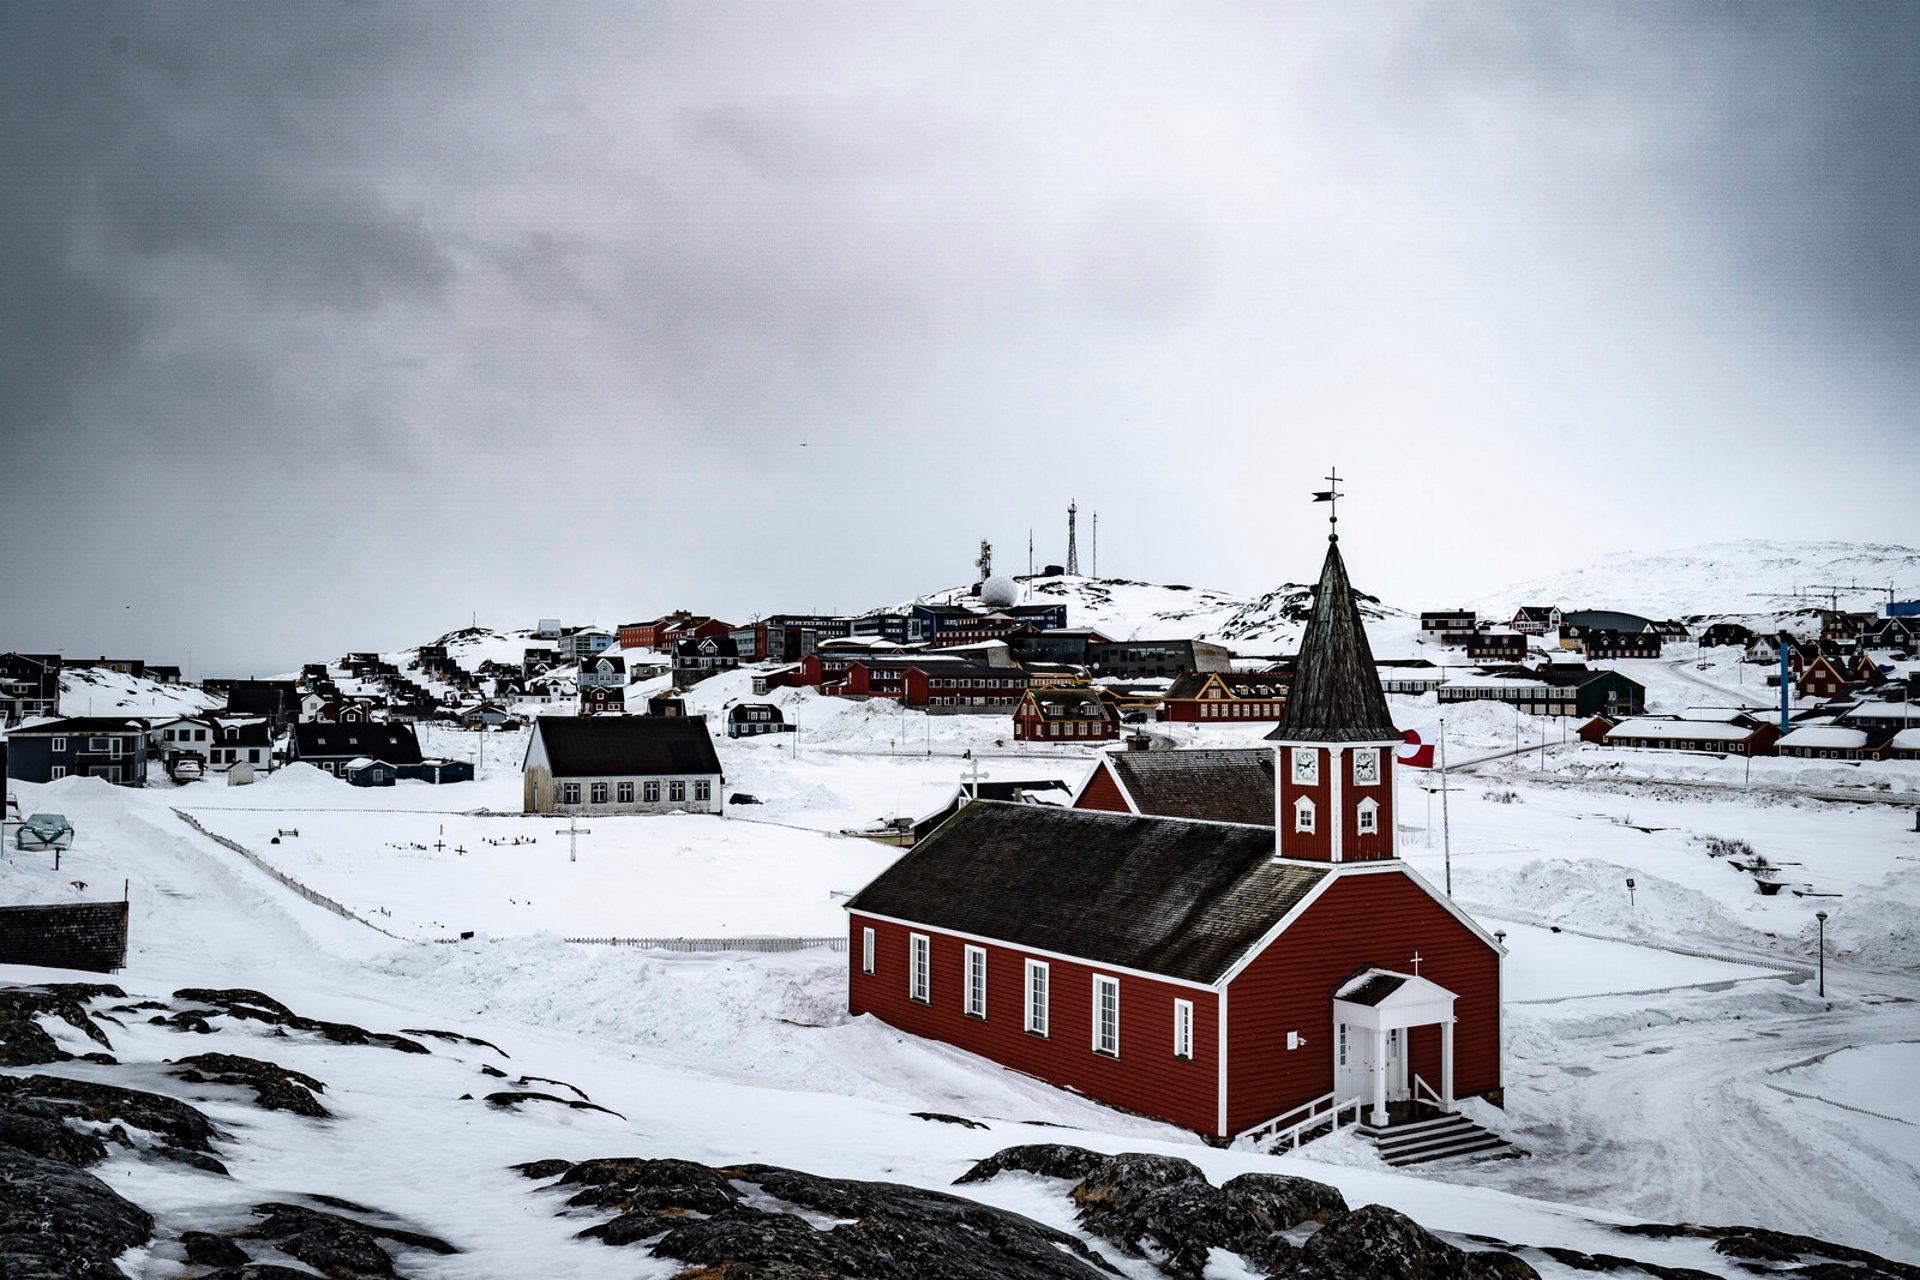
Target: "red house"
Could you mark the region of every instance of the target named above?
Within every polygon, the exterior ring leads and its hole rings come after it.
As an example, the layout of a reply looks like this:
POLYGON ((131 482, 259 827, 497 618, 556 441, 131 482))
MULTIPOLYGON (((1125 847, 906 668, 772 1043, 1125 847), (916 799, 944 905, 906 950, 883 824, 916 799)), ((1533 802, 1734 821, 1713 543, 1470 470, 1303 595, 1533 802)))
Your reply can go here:
POLYGON ((1112 701, 1091 687, 1029 687, 1013 712, 1014 738, 1019 741, 1060 742, 1116 741, 1120 731, 1120 716, 1112 701))
POLYGON ((1174 679, 1161 701, 1161 718, 1170 721, 1217 724, 1229 721, 1274 720, 1281 716, 1287 695, 1288 677, 1284 671, 1252 672, 1214 671, 1186 673, 1174 679))
POLYGON ((1796 693, 1801 698, 1833 698, 1844 692, 1849 682, 1846 673, 1841 670, 1834 659, 1823 654, 1813 659, 1797 676, 1796 693))
POLYGON ((1431 1112, 1452 1112, 1457 1096, 1500 1096, 1500 944, 1396 856, 1393 749, 1403 741, 1388 713, 1336 542, 1327 554, 1284 713, 1269 738, 1277 748, 1277 785, 1269 794, 1278 827, 976 801, 936 830, 848 902, 850 1008, 921 1036, 942 1040, 1085 1095, 1220 1138, 1273 1134, 1301 1118, 1360 1106, 1376 1130, 1431 1112))

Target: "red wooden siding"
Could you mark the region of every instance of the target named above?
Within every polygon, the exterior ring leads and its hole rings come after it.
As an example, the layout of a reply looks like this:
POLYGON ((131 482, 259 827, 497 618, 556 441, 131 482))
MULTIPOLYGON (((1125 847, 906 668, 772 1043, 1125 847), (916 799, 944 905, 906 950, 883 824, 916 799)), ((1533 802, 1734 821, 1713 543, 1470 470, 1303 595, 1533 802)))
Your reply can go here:
POLYGON ((987 954, 987 1018, 971 1018, 964 1012, 966 940, 931 929, 919 929, 850 913, 849 984, 851 1013, 870 1013, 905 1032, 949 1043, 1059 1086, 1073 1089, 1098 1100, 1202 1132, 1215 1132, 1218 1101, 1216 997, 1214 993, 1046 956, 1031 956, 1049 963, 1049 1034, 1045 1039, 1025 1032, 1025 951, 981 943, 987 954), (1097 973, 1119 979, 1119 1056, 1115 1058, 1093 1052, 1092 978, 1097 973), (909 998, 909 935, 918 932, 930 936, 929 1003, 909 998), (1194 1059, 1174 1057, 1174 999, 1192 1001, 1194 1059), (875 974, 863 973, 862 930, 876 930, 875 974))
MULTIPOLYGON (((1403 873, 1385 872, 1340 877, 1309 909, 1231 983, 1228 994, 1229 1133, 1240 1132, 1324 1094, 1334 1088, 1332 993, 1358 971, 1372 965, 1410 973, 1414 952, 1421 954, 1419 974, 1455 992, 1455 1095, 1474 1096, 1500 1088, 1499 954, 1403 873), (1287 1051, 1287 1031, 1298 1031, 1306 1045, 1287 1051)), ((1439 1031, 1429 1027, 1412 1036, 1410 1068, 1436 1089, 1440 1086, 1439 1031)))
POLYGON ((1108 765, 1103 761, 1098 766, 1075 804, 1075 808, 1124 813, 1131 812, 1108 765))
POLYGON ((1280 802, 1276 815, 1282 857, 1331 862, 1334 821, 1331 779, 1336 768, 1341 774, 1340 801, 1340 830, 1341 860, 1349 862, 1378 860, 1393 857, 1394 796, 1393 791, 1393 748, 1343 748, 1337 755, 1327 747, 1318 748, 1319 772, 1317 783, 1306 785, 1293 782, 1293 746, 1281 750, 1279 784, 1280 802), (1372 749, 1379 751, 1381 782, 1363 787, 1353 781, 1352 763, 1355 750, 1372 749), (1295 832, 1295 801, 1304 795, 1314 803, 1315 829, 1312 833, 1295 832), (1379 805, 1376 831, 1362 834, 1359 825, 1359 806, 1368 797, 1379 805))
POLYGON ((1294 746, 1281 749, 1279 765, 1280 802, 1276 814, 1280 853, 1284 858, 1331 861, 1331 839, 1332 817, 1330 798, 1331 755, 1326 748, 1317 748, 1319 770, 1317 782, 1308 786, 1293 781, 1294 746), (1295 831, 1295 803, 1302 796, 1309 798, 1314 805, 1314 830, 1310 833, 1295 831))

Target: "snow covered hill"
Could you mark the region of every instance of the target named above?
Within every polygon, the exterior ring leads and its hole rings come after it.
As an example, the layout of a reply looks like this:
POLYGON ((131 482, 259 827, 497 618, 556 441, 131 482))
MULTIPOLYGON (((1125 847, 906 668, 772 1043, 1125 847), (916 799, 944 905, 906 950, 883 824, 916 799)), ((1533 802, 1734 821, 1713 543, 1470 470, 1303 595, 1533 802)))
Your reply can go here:
POLYGON ((1884 602, 1888 584, 1902 600, 1920 597, 1920 550, 1899 545, 1844 542, 1742 540, 1653 553, 1626 551, 1609 554, 1585 566, 1513 584, 1466 603, 1484 613, 1504 617, 1522 604, 1556 604, 1563 608, 1618 608, 1655 617, 1781 615, 1829 605, 1832 595, 1811 588, 1828 584, 1858 584, 1865 589, 1840 591, 1836 600, 1842 609, 1865 610, 1884 602))
MULTIPOLYGON (((1022 603, 1066 603, 1069 627, 1095 629, 1115 639, 1197 638, 1225 644, 1242 653, 1289 653, 1297 646, 1311 602, 1312 584, 1287 583, 1254 598, 1180 584, 1155 584, 1125 579, 1064 576, 1030 578, 1022 583, 1022 603)), ((1362 593, 1359 602, 1377 656, 1390 657, 1411 654, 1417 617, 1362 593)), ((921 603, 980 605, 967 586, 946 589, 921 598, 921 603)), ((904 603, 889 607, 895 611, 909 606, 904 603)))
POLYGON ((105 668, 62 668, 60 714, 67 716, 106 716, 119 715, 161 717, 191 714, 224 705, 224 700, 207 695, 198 686, 159 683, 147 678, 128 675, 105 668))

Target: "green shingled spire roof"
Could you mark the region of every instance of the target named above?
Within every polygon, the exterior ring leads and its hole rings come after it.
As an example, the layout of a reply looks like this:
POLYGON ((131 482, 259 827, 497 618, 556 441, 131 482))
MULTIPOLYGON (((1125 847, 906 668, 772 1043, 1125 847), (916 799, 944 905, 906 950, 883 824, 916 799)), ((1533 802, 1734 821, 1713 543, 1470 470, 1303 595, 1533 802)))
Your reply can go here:
POLYGON ((1275 741, 1346 743, 1399 741, 1403 736, 1393 724, 1335 535, 1331 539, 1292 676, 1288 697, 1276 728, 1266 737, 1275 741))

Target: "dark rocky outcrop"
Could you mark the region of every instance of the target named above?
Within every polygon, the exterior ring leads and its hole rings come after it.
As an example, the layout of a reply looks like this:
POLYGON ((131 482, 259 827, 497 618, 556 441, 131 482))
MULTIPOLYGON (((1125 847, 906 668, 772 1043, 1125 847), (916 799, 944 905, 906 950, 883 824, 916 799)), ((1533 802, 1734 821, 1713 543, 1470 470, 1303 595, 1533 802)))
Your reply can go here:
POLYGON ((486 1048, 505 1058, 512 1056, 491 1042, 483 1039, 460 1033, 441 1030, 420 1028, 401 1028, 406 1035, 420 1036, 486 1048))
POLYGON ((1468 1253, 1436 1237, 1396 1210, 1376 1204, 1336 1216, 1309 1238, 1286 1273, 1288 1280, 1492 1280, 1496 1277, 1537 1280, 1537 1273, 1523 1261, 1508 1253, 1468 1253))
POLYGON ((330 1276, 358 1278, 396 1276, 392 1255, 382 1241, 445 1255, 459 1252, 455 1247, 436 1237, 295 1204, 268 1203, 255 1206, 253 1211, 264 1219, 248 1235, 269 1241, 282 1252, 330 1276))
POLYGON ((1077 1147, 1063 1144, 1026 1144, 1006 1148, 980 1162, 956 1180, 956 1185, 988 1180, 1002 1172, 1016 1171, 1076 1181, 1086 1177, 1109 1157, 1077 1147))
POLYGON ((210 1119, 189 1104, 161 1095, 93 1082, 37 1074, 21 1077, 0 1076, 0 1111, 30 1118, 56 1118, 105 1123, 116 1122, 162 1136, 165 1146, 210 1155, 216 1131, 210 1119))
POLYGON ((1920 1266, 1890 1259, 1869 1251, 1798 1234, 1755 1226, 1703 1226, 1691 1224, 1644 1223, 1617 1227, 1616 1231, 1629 1236, 1659 1239, 1682 1237, 1713 1240, 1716 1252, 1751 1263, 1797 1264, 1792 1272, 1779 1271, 1774 1267, 1756 1268, 1776 1273, 1811 1276, 1836 1264, 1856 1264, 1847 1273, 1859 1280, 1875 1276, 1893 1277, 1897 1280, 1920 1280, 1920 1266))
POLYGON ((569 1208, 619 1208, 619 1216, 581 1233, 610 1245, 645 1244, 653 1254, 690 1264, 689 1274, 735 1280, 810 1280, 814 1277, 856 1277, 862 1280, 1099 1280, 1114 1272, 1078 1239, 1023 1217, 949 1194, 893 1184, 832 1179, 774 1166, 748 1165, 716 1169, 686 1161, 628 1158, 580 1162, 540 1161, 515 1167, 529 1177, 561 1176, 551 1189, 572 1192, 569 1208), (805 1213, 837 1220, 831 1230, 815 1227, 805 1213), (758 1207, 769 1203, 791 1205, 795 1211, 758 1207))
POLYGON ((504 1109, 516 1107, 524 1103, 537 1101, 555 1103, 572 1109, 598 1111, 625 1120, 625 1116, 608 1108, 583 1100, 567 1098, 541 1092, 528 1091, 524 1092, 497 1092, 486 1095, 484 1101, 495 1107, 504 1109))
POLYGON ((1222 1192, 1248 1209, 1263 1228, 1269 1231, 1286 1231, 1306 1222, 1324 1223, 1349 1209, 1339 1189, 1309 1179, 1269 1173, 1240 1174, 1221 1185, 1222 1192))
POLYGON ((1198 1280, 1212 1249, 1219 1248, 1241 1253, 1269 1269, 1285 1255, 1287 1243, 1263 1227, 1250 1209, 1210 1183, 1192 1162, 1176 1157, 1136 1153, 1114 1156, 1104 1161, 1071 1190, 1082 1227, 1133 1255, 1152 1257, 1166 1272, 1183 1280, 1198 1280))
POLYGON ((70 1164, 33 1155, 8 1145, 0 1145, 0 1274, 29 1280, 125 1280, 113 1258, 151 1239, 152 1215, 118 1195, 98 1178, 70 1164))
POLYGON ((236 1018, 262 1022, 287 1029, 317 1034, 334 1043, 346 1045, 376 1045, 411 1054, 425 1054, 430 1051, 417 1041, 395 1034, 369 1031, 354 1025, 309 1018, 293 1013, 287 1006, 260 992, 243 988, 186 988, 174 992, 174 999, 204 1005, 236 1018))
POLYGON ((201 1231, 182 1232, 181 1239, 187 1262, 198 1265, 221 1267, 233 1267, 245 1265, 250 1259, 245 1250, 232 1240, 213 1233, 201 1231))
POLYGON ((123 990, 107 984, 69 983, 0 989, 0 1066, 24 1066, 68 1060, 75 1056, 61 1049, 50 1034, 36 1020, 43 1015, 60 1018, 106 1049, 112 1049, 110 1041, 88 1011, 86 1001, 102 997, 126 998, 123 990))
POLYGON ((199 1280, 313 1280, 312 1273, 272 1264, 249 1263, 242 1266, 224 1269, 204 1274, 199 1280))
POLYGON ((330 1114, 314 1095, 325 1090, 325 1084, 312 1076, 267 1061, 224 1053, 207 1053, 174 1061, 172 1074, 188 1083, 211 1082, 252 1088, 259 1107, 270 1110, 284 1110, 312 1118, 329 1118, 330 1114))
POLYGON ((926 1121, 950 1124, 970 1129, 986 1130, 990 1127, 982 1122, 951 1114, 934 1112, 912 1112, 912 1116, 926 1121))
POLYGON ((510 1166, 514 1171, 529 1179, 544 1181, 558 1176, 570 1170, 573 1166, 573 1162, 562 1159, 543 1159, 510 1166))

